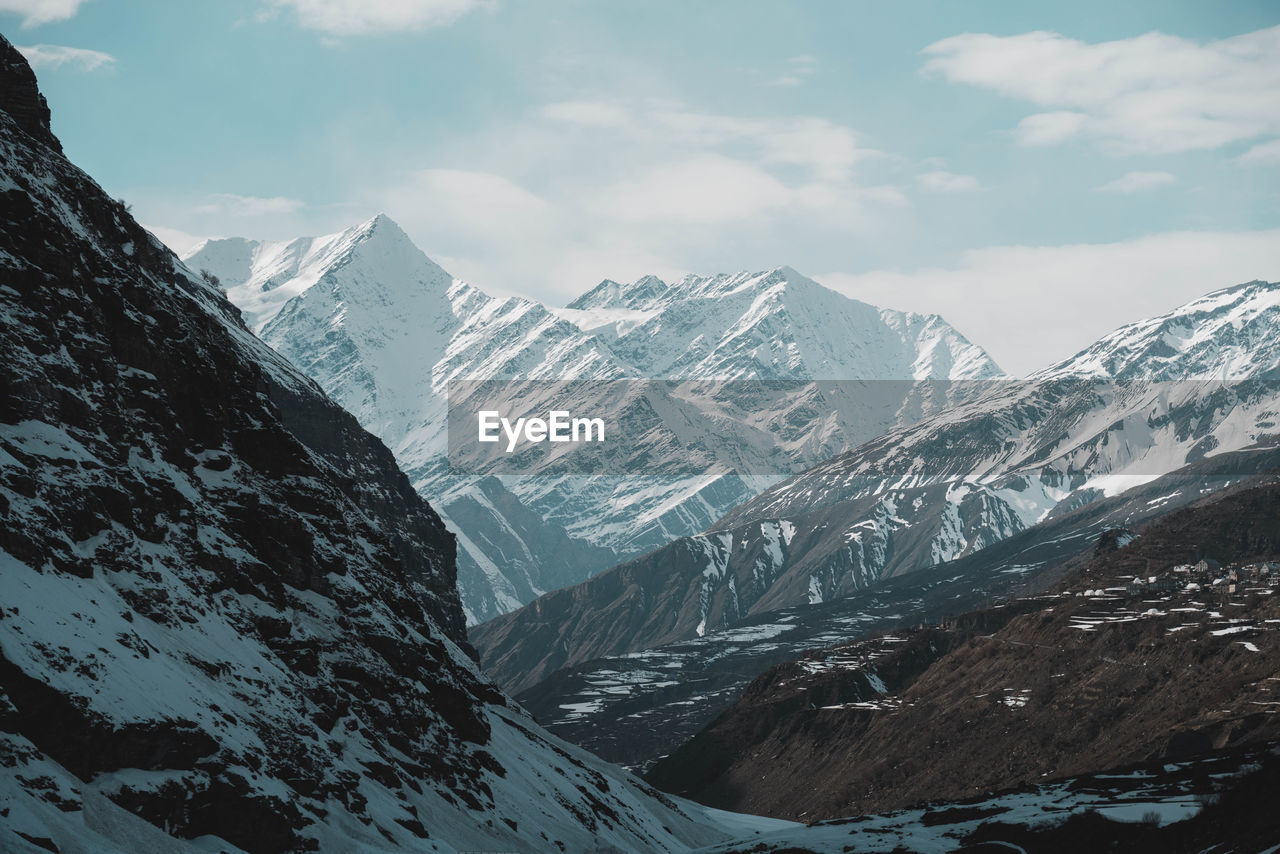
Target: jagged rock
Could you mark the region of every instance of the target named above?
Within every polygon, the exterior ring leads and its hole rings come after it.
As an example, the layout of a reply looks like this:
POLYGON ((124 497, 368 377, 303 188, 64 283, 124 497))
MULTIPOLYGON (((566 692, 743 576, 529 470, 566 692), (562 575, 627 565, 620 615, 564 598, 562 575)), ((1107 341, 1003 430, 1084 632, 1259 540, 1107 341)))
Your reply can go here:
POLYGON ((25 58, 4 36, 0 34, 0 108, 12 118, 22 130, 60 154, 62 150, 61 145, 51 130, 51 114, 44 96, 39 91, 36 78, 25 58))

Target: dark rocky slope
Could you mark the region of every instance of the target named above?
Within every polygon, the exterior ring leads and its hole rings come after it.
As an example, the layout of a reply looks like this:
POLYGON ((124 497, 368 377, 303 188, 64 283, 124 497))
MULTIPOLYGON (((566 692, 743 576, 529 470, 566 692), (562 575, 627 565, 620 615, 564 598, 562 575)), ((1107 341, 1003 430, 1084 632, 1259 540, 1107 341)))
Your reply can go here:
POLYGON ((879 812, 929 800, 959 799, 1138 762, 1181 759, 1208 751, 1280 739, 1275 661, 1280 653, 1280 598, 1268 584, 1243 584, 1232 594, 1225 583, 1190 593, 1127 593, 1129 577, 1161 573, 1173 565, 1211 556, 1227 563, 1280 557, 1280 485, 1229 489, 1151 524, 1125 546, 1104 539, 1095 558, 1063 579, 1060 589, 930 627, 918 628, 818 651, 763 673, 728 711, 648 774, 653 783, 711 804, 806 820, 879 812))
POLYGON ((135 222, 126 209, 62 156, 29 68, 11 44, 0 37, 0 523, 0 851, 181 851, 195 838, 201 851, 500 849, 504 850, 675 849, 725 836, 705 819, 544 732, 475 670, 454 585, 454 542, 378 440, 245 329, 233 307, 135 222))

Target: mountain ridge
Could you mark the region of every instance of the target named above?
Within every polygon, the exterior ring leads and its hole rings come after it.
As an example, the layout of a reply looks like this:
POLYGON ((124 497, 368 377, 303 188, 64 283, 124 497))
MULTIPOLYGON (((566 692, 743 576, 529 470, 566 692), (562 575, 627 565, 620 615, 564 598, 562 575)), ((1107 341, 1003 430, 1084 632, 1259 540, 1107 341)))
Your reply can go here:
POLYGON ((1199 457, 1243 448, 1276 432, 1278 342, 1280 284, 1251 283, 1218 290, 1158 317, 1119 328, 1075 357, 1023 380, 988 383, 969 398, 886 433, 774 485, 729 511, 707 529, 610 570, 617 578, 596 577, 570 590, 553 592, 522 609, 489 621, 472 633, 488 669, 504 684, 526 690, 534 673, 545 676, 562 666, 693 637, 753 613, 837 598, 895 576, 971 554, 1011 536, 1049 516, 1153 479, 1199 457), (1170 328, 1181 329, 1188 346, 1187 380, 1180 382, 1167 335, 1170 328), (674 596, 659 613, 644 610, 655 584, 674 596), (1117 351, 1119 381, 1098 376, 1110 350, 1117 351), (548 633, 545 613, 557 614, 560 630, 548 633), (783 542, 778 533, 784 525, 791 533, 783 542), (596 630, 598 616, 609 631, 596 630))
MULTIPOLYGON (((963 386, 931 395, 912 386, 929 378, 978 379, 1000 375, 990 358, 937 318, 881 310, 837 294, 788 268, 724 276, 688 277, 670 285, 651 275, 629 285, 604 282, 561 310, 519 297, 495 298, 440 269, 384 214, 337 235, 262 245, 239 239, 205 244, 187 257, 193 267, 206 268, 248 312, 264 340, 295 363, 388 443, 419 490, 432 499, 461 541, 460 576, 469 622, 478 623, 561 586, 582 580, 628 557, 704 528, 772 480, 937 407, 963 386), (565 407, 553 382, 637 380, 670 376, 707 383, 702 394, 721 405, 715 424, 684 435, 667 430, 653 465, 610 478, 521 476, 498 467, 466 473, 493 477, 480 495, 473 479, 450 471, 444 460, 446 400, 474 393, 475 380, 547 381, 544 389, 526 385, 528 412, 565 407), (685 442, 751 448, 753 472, 709 473, 692 465, 699 455, 679 448, 685 442), (843 376, 888 382, 874 409, 861 406, 850 388, 831 400, 809 380, 843 376), (732 382, 791 381, 795 389, 775 396, 773 413, 736 406, 732 382), (384 253, 398 262, 360 256, 356 250, 380 232, 394 239, 384 253), (798 412, 829 409, 827 421, 805 421, 798 412)), ((629 395, 617 418, 653 418, 653 410, 641 396, 629 395)), ((683 415, 706 419, 685 400, 683 415)), ((582 406, 606 404, 584 398, 582 406)))

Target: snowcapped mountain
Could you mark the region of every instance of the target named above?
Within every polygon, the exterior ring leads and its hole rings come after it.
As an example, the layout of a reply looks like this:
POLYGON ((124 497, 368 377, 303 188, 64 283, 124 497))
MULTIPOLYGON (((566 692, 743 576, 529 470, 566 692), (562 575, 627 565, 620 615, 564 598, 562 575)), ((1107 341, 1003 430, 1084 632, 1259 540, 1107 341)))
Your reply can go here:
POLYGON ((272 244, 234 238, 208 241, 187 257, 189 266, 215 274, 256 333, 305 372, 389 445, 418 490, 432 501, 460 540, 459 581, 469 622, 478 623, 634 555, 703 529, 772 482, 975 392, 964 384, 929 385, 930 380, 988 380, 1002 375, 986 354, 936 317, 883 310, 841 296, 786 267, 759 273, 601 284, 563 309, 520 298, 494 298, 440 270, 388 217, 381 216, 337 235, 272 244), (585 402, 606 407, 648 441, 621 449, 609 472, 592 477, 539 469, 514 473, 497 465, 462 475, 446 466, 446 404, 450 394, 465 398, 467 380, 525 380, 520 400, 528 413, 564 407, 562 381, 605 383, 656 378, 704 383, 695 395, 665 395, 659 403, 639 385, 620 400, 590 398, 585 402), (742 384, 776 380, 794 384, 767 397, 742 384), (877 385, 875 395, 860 387, 815 381, 859 380, 877 385), (730 456, 735 466, 712 466, 717 454, 730 456))
POLYGON ((1151 480, 1197 459, 1247 447, 1276 433, 1276 412, 1280 407, 1280 284, 1253 282, 1211 293, 1166 315, 1123 327, 1077 355, 1021 381, 988 382, 980 395, 885 434, 780 483, 733 509, 710 528, 483 626, 472 634, 490 671, 508 686, 534 672, 702 635, 754 613, 836 599, 898 575, 975 554, 1046 519, 1151 480), (664 608, 648 607, 660 588, 664 608), (554 614, 555 630, 546 627, 547 614, 554 614))
POLYGON ((250 328, 306 373, 391 448, 417 489, 433 501, 459 539, 459 584, 470 623, 512 608, 548 589, 577 580, 614 562, 614 551, 571 538, 557 522, 536 516, 493 477, 478 483, 449 477, 445 466, 447 385, 450 378, 473 375, 507 377, 528 369, 531 356, 510 344, 531 337, 581 372, 612 370, 581 331, 529 301, 493 299, 454 279, 427 258, 391 219, 381 215, 337 235, 275 243, 232 238, 207 241, 186 258, 189 266, 215 274, 242 311, 250 328), (550 553, 559 557, 553 565, 545 559, 550 553))
POLYGON ((725 817, 674 799, 550 736, 482 676, 468 654, 462 610, 454 585, 453 539, 380 442, 312 382, 243 326, 236 309, 133 220, 126 209, 60 154, 31 70, 10 43, 0 40, 0 355, 4 404, 0 425, 0 848, 7 852, 253 851, 680 850, 726 839, 725 817))
MULTIPOLYGON (((1017 525, 1042 518, 1055 509, 1153 479, 1194 458, 1246 447, 1275 432, 1274 411, 1280 367, 1280 284, 1256 281, 1216 291, 1161 316, 1122 327, 1073 357, 918 423, 898 429, 778 486, 727 516, 718 527, 732 526, 736 520, 818 510, 845 501, 962 480, 948 491, 948 503, 958 508, 975 500, 989 501, 988 513, 1006 512, 1017 525)), ((971 544, 961 539, 936 541, 939 552, 972 550, 971 544)))
POLYGON ((785 266, 765 273, 688 277, 671 285, 649 275, 628 286, 607 280, 558 312, 589 329, 611 328, 615 352, 647 376, 689 378, 917 380, 934 379, 987 379, 1002 375, 982 350, 966 340, 939 317, 880 309, 838 294, 785 266))

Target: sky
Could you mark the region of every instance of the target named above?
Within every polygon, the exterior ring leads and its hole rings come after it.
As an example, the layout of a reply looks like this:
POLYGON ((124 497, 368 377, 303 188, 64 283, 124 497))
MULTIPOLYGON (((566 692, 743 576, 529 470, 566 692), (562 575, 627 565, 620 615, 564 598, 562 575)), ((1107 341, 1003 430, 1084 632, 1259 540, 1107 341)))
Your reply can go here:
POLYGON ((882 307, 939 313, 1016 376, 1068 356, 1120 324, 1163 312, 1206 292, 1250 279, 1280 280, 1280 7, 1274 2, 906 2, 703 0, 222 0, 216 1, 0 0, 0 29, 35 66, 66 153, 180 253, 203 237, 239 235, 273 240, 338 231, 385 211, 445 269, 494 294, 521 294, 559 306, 603 280, 792 267, 841 292, 882 307))

